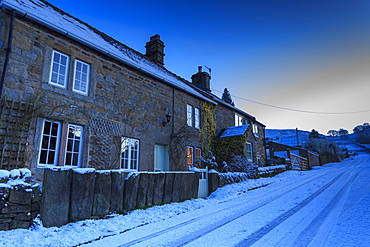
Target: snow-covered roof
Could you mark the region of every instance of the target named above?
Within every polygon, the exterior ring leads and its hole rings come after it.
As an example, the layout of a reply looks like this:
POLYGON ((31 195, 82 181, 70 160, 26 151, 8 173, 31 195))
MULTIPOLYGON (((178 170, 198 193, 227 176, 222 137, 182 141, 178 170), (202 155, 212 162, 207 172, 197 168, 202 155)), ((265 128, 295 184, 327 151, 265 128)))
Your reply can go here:
POLYGON ((230 127, 228 128, 223 131, 219 138, 230 137, 240 136, 244 136, 246 133, 250 125, 248 124, 244 125, 230 127))
POLYGON ((177 76, 166 69, 154 63, 138 52, 126 46, 76 18, 75 18, 64 12, 47 2, 42 0, 0 0, 0 6, 4 7, 11 10, 14 10, 21 15, 40 24, 58 32, 85 45, 135 68, 148 74, 177 88, 185 91, 197 97, 210 102, 214 102, 198 92, 186 83, 185 84, 184 79, 177 76))

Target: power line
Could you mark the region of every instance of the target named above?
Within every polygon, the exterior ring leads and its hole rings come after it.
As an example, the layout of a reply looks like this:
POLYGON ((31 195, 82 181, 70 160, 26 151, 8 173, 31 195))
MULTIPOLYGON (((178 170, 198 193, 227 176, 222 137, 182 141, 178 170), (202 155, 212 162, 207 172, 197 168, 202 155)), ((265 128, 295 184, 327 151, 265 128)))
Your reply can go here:
MULTIPOLYGON (((370 109, 368 110, 355 111, 345 112, 324 112, 312 111, 295 109, 277 106, 269 104, 263 103, 256 101, 248 99, 234 95, 232 95, 232 97, 246 101, 257 104, 274 108, 291 111, 304 113, 317 114, 336 115, 355 114, 367 112, 370 112, 370 109)), ((212 90, 219 92, 223 92, 222 91, 215 89, 212 90)))

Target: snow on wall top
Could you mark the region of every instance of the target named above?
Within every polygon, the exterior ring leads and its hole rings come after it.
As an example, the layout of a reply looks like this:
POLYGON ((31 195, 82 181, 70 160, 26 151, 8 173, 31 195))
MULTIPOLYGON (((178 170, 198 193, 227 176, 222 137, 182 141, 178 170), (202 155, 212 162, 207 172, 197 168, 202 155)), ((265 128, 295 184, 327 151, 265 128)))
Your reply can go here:
POLYGON ((224 130, 225 131, 221 134, 220 138, 228 137, 241 136, 245 135, 247 130, 248 130, 249 126, 249 124, 245 125, 237 126, 230 127, 224 130))
POLYGON ((42 0, 0 0, 0 6, 13 10, 14 9, 20 14, 38 23, 54 30, 64 35, 73 39, 109 56, 164 81, 197 97, 205 100, 213 103, 213 101, 199 93, 194 89, 183 81, 178 77, 164 68, 150 61, 141 54, 126 46, 77 19, 60 10, 47 2, 42 0))

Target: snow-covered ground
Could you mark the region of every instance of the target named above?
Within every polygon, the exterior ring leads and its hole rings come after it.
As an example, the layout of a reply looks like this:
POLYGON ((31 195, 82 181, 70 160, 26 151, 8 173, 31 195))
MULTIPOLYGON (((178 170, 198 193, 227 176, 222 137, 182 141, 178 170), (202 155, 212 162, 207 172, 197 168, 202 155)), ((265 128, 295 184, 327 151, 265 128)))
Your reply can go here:
POLYGON ((263 178, 225 186, 216 191, 206 199, 196 199, 133 211, 126 215, 112 215, 112 218, 100 220, 85 220, 60 227, 44 228, 39 224, 28 230, 0 231, 0 246, 7 246, 161 246, 306 246, 370 246, 370 184, 367 179, 370 175, 370 154, 361 154, 343 162, 327 164, 322 167, 315 167, 309 171, 288 171, 271 178, 263 178))

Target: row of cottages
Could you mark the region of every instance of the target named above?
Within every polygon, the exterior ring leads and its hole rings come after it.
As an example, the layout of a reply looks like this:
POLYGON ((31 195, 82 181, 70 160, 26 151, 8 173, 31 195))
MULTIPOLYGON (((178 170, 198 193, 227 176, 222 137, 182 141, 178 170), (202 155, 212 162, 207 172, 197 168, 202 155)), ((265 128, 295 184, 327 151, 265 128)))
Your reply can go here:
POLYGON ((0 47, 2 76, 1 80, 0 135, 1 169, 11 169, 21 167, 28 167, 35 176, 34 181, 41 181, 44 168, 49 166, 88 167, 99 169, 122 169, 126 171, 177 171, 186 170, 193 165, 200 156, 217 147, 217 137, 222 139, 222 133, 241 126, 242 130, 236 132, 247 137, 247 141, 242 146, 249 161, 261 165, 265 165, 264 126, 253 117, 213 94, 210 89, 210 75, 199 68, 190 82, 168 71, 164 66, 164 44, 158 35, 153 36, 146 44, 146 54, 144 55, 128 47, 114 39, 42 0, 2 0, 1 4, 0 23, 0 47))

